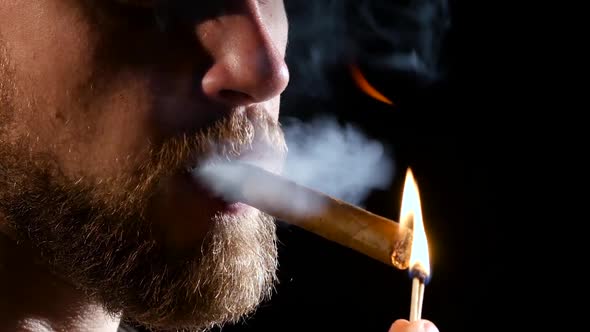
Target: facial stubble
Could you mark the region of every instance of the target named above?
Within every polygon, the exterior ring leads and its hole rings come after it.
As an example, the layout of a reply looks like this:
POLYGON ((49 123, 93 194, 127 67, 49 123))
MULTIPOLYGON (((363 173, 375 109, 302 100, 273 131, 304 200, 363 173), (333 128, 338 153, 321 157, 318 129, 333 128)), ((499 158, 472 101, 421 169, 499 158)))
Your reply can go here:
MULTIPOLYGON (((158 146, 151 146, 149 155, 130 172, 100 179, 73 180, 66 176, 52 151, 30 153, 29 143, 24 139, 8 139, 2 129, 9 124, 12 114, 17 111, 14 101, 16 90, 7 55, 0 42, 0 155, 0 211, 10 228, 21 242, 29 245, 39 253, 40 261, 62 278, 68 281, 105 306, 109 312, 120 314, 149 327, 196 330, 236 321, 255 310, 259 303, 269 297, 276 279, 277 255, 274 218, 255 210, 239 215, 216 214, 203 241, 191 251, 176 252, 167 246, 157 228, 149 221, 148 210, 162 180, 185 167, 186 160, 192 155, 217 155, 225 158, 237 156, 244 147, 264 141, 265 147, 276 149, 280 154, 285 152, 283 136, 278 124, 261 114, 253 120, 242 113, 222 119, 196 134, 172 138, 158 146)), ((39 112, 43 110, 25 110, 29 112, 39 112)))

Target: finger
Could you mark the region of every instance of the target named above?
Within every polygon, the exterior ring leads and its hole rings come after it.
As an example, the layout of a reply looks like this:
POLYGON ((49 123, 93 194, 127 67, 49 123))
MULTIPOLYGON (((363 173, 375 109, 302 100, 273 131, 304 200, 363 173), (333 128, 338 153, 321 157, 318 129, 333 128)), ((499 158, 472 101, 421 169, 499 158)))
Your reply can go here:
POLYGON ((422 321, 423 325, 423 331, 428 332, 439 332, 439 331, 435 324, 428 320, 423 319, 422 321))
POLYGON ((399 319, 394 322, 391 327, 389 332, 439 332, 438 328, 431 321, 427 320, 421 320, 410 322, 404 319, 399 319))
POLYGON ((389 331, 390 332, 403 332, 407 331, 407 327, 408 327, 410 323, 407 320, 403 319, 397 319, 392 325, 389 331))

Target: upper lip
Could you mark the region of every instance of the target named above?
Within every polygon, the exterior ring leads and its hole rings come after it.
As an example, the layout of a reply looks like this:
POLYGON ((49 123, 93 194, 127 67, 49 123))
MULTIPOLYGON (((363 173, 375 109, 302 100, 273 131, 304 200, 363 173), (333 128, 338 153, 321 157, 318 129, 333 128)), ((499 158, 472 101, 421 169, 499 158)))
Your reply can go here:
MULTIPOLYGON (((273 146, 264 137, 264 133, 256 133, 252 141, 242 143, 236 142, 212 142, 215 146, 204 151, 193 151, 183 165, 185 170, 189 171, 204 163, 209 164, 213 163, 240 161, 251 163, 272 172, 279 172, 282 168, 285 159, 284 152, 273 146)), ((184 116, 170 118, 170 114, 175 114, 175 112, 159 112, 167 122, 163 128, 167 128, 166 132, 161 133, 165 136, 176 135, 180 133, 195 133, 225 117, 230 117, 236 113, 242 112, 254 122, 256 113, 271 113, 261 104, 246 106, 230 107, 216 103, 200 100, 193 97, 192 99, 172 98, 174 105, 166 105, 177 110, 185 110, 180 112, 184 116)), ((167 104, 168 98, 158 98, 160 104, 167 104)))
POLYGON ((241 143, 237 142, 213 142, 217 145, 213 148, 203 153, 203 151, 199 152, 195 151, 189 158, 187 168, 191 170, 196 168, 204 164, 212 164, 232 162, 245 162, 257 166, 274 173, 280 173, 286 160, 286 152, 281 147, 273 146, 272 143, 263 138, 258 137, 259 133, 255 133, 256 137, 251 141, 241 143))

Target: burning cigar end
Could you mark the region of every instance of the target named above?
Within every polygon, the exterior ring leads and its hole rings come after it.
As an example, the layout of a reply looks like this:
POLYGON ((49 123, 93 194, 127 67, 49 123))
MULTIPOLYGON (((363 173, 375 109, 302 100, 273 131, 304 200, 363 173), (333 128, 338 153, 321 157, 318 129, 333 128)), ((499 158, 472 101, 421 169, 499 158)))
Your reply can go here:
POLYGON ((410 250, 412 239, 412 231, 399 223, 377 215, 358 207, 325 194, 298 184, 278 175, 249 164, 236 162, 230 163, 209 165, 196 170, 194 174, 207 183, 218 194, 222 195, 225 199, 245 203, 278 219, 311 232, 324 238, 354 250, 396 268, 403 270, 409 268, 410 250))

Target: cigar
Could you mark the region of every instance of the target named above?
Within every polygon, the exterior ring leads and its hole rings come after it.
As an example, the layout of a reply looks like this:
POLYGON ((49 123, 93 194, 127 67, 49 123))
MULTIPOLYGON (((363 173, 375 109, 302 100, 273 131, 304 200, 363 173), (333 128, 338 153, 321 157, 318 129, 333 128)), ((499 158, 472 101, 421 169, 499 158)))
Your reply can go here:
POLYGON ((389 265, 402 270, 409 268, 409 261, 412 232, 399 223, 372 213, 366 210, 294 182, 281 176, 252 165, 236 162, 200 173, 206 176, 217 191, 234 200, 251 206, 289 224, 296 226, 389 265))

